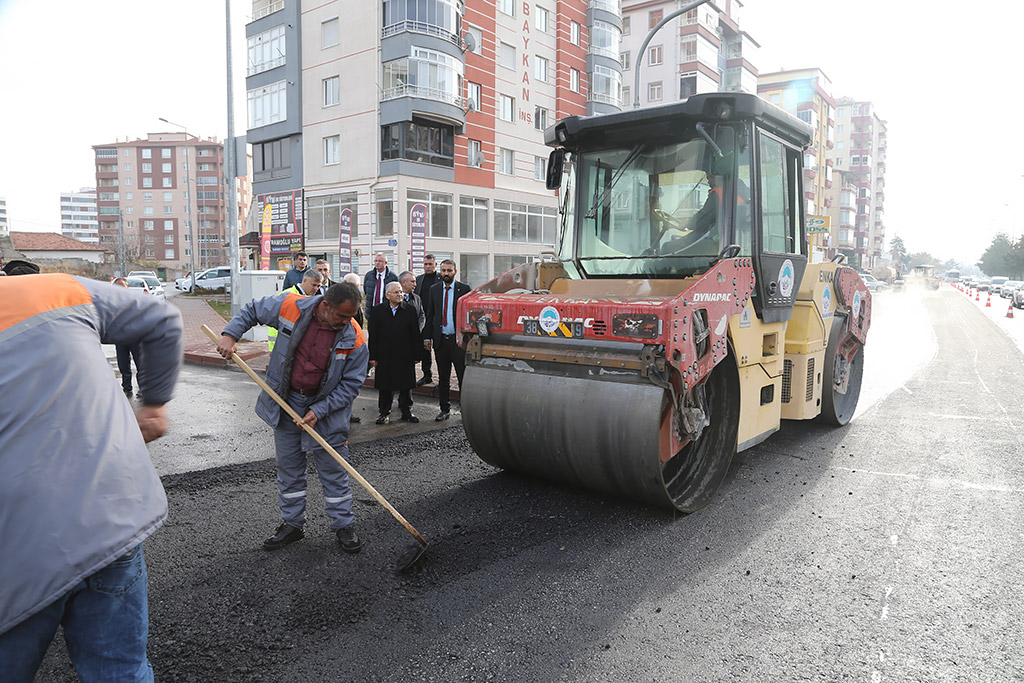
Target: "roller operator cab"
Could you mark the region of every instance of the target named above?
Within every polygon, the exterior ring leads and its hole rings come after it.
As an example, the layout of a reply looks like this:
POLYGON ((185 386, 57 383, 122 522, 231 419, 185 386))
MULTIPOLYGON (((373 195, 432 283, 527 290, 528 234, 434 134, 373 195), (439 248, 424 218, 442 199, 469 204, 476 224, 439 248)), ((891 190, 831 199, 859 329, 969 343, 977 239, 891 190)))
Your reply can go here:
POLYGON ((484 461, 499 467, 690 512, 707 504, 727 473, 733 454, 759 443, 779 429, 781 419, 819 419, 835 425, 846 425, 856 408, 862 376, 863 348, 870 320, 871 294, 854 269, 832 262, 809 264, 804 231, 803 150, 811 141, 811 127, 751 94, 701 94, 671 105, 600 116, 566 118, 545 132, 552 151, 548 171, 548 187, 558 190, 561 223, 559 253, 504 274, 460 299, 457 315, 468 358, 461 398, 464 426, 471 444, 484 461))

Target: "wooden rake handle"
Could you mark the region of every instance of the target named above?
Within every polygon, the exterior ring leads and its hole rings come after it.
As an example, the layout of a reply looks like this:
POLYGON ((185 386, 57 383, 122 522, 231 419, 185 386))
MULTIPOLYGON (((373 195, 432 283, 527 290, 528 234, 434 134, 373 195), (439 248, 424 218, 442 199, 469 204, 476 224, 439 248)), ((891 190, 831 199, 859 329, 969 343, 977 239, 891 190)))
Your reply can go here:
MULTIPOLYGON (((232 353, 231 359, 249 375, 251 379, 259 385, 261 389, 277 402, 286 413, 302 427, 329 454, 400 523, 422 546, 426 547, 428 542, 384 497, 318 433, 307 424, 302 422, 302 418, 254 371, 236 353, 232 353)), ((215 344, 219 343, 219 337, 204 323, 200 328, 215 344)))

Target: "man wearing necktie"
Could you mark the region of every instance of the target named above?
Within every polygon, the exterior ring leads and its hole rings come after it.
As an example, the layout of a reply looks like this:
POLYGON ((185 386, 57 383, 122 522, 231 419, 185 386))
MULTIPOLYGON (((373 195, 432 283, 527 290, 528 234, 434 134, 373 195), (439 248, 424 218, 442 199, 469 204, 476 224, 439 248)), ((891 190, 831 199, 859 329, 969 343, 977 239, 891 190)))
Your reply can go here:
POLYGON ((428 351, 433 350, 437 361, 438 371, 438 390, 440 402, 440 411, 435 420, 440 422, 450 417, 450 378, 452 366, 454 364, 460 389, 465 367, 465 350, 457 344, 457 324, 458 318, 457 301, 471 290, 467 284, 455 280, 456 266, 453 260, 445 259, 440 266, 441 280, 431 288, 426 305, 426 323, 423 331, 424 339, 424 348, 428 351))
POLYGON ((397 282, 397 276, 388 268, 386 255, 382 253, 377 253, 374 258, 374 268, 367 273, 364 280, 364 288, 366 307, 366 316, 367 324, 369 328, 370 314, 372 308, 386 301, 385 293, 387 285, 391 282, 397 282))

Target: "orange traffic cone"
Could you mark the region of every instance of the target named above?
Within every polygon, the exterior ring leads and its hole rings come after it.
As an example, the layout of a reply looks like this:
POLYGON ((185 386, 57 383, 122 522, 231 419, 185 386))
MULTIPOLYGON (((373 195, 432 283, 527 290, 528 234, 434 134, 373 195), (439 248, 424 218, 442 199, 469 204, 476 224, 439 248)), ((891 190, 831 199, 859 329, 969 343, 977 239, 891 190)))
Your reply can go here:
POLYGON ((1012 301, 1008 308, 1008 310, 1006 314, 1006 317, 1012 319, 1014 318, 1013 307, 1012 301))
POLYGON ((991 295, 989 294, 987 298, 986 305, 984 306, 988 307, 991 307, 991 295))

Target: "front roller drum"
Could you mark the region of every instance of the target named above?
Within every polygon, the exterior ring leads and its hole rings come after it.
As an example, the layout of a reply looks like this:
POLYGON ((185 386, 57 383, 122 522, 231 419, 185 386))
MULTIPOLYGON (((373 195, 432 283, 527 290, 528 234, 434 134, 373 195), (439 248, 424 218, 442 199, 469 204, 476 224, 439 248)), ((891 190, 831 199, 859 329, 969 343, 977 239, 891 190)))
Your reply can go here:
MULTIPOLYGON (((679 448, 679 440, 670 438, 669 430, 677 428, 670 394, 638 376, 635 382, 549 375, 516 368, 515 364, 474 364, 467 366, 461 400, 463 424, 472 447, 485 462, 503 469, 624 497, 650 504, 692 512, 707 504, 727 473, 735 448, 738 419, 738 378, 730 357, 708 378, 705 398, 710 422, 698 439, 679 448)), ((594 376, 599 377, 602 370, 594 368, 594 376)))

